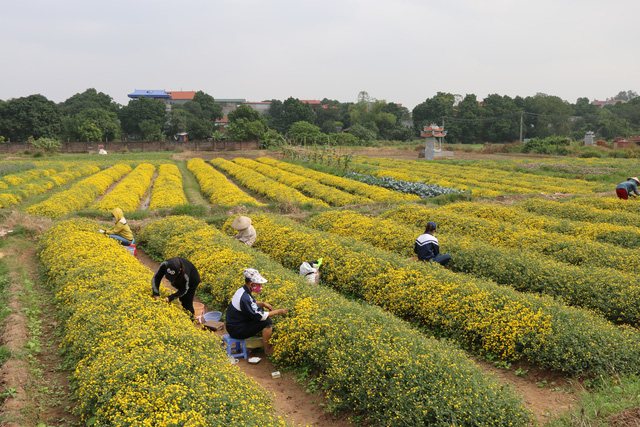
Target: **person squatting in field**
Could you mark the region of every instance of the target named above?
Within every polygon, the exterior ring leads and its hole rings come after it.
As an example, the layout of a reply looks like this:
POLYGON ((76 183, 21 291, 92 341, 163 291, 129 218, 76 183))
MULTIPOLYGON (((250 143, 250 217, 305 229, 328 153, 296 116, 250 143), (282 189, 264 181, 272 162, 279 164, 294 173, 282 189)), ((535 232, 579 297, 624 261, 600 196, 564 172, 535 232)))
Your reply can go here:
POLYGON ((133 234, 124 216, 122 209, 115 207, 111 212, 115 220, 114 226, 105 230, 101 229, 100 228, 100 232, 105 234, 109 237, 117 240, 124 246, 130 246, 134 238, 133 234))
POLYGON ((249 217, 243 216, 239 216, 232 222, 231 227, 239 232, 234 236, 236 240, 247 245, 251 247, 255 243, 257 238, 257 234, 255 229, 252 225, 252 221, 249 217))
POLYGON ((640 194, 638 191, 638 186, 640 182, 637 177, 631 177, 626 179, 628 180, 619 184, 618 184, 616 188, 616 192, 617 196, 621 199, 627 200, 629 196, 634 197, 640 196, 640 194))
POLYGON ((428 222, 426 226, 424 234, 420 235, 416 240, 414 246, 414 251, 418 256, 418 260, 423 261, 434 261, 444 266, 453 258, 448 254, 440 254, 439 249, 439 244, 438 240, 434 235, 437 227, 435 222, 428 222))
POLYGON ((189 260, 179 257, 175 257, 163 261, 154 275, 151 282, 152 288, 152 295, 155 300, 159 297, 159 285, 164 276, 177 291, 165 298, 165 302, 169 303, 176 299, 179 299, 184 309, 190 312, 193 321, 195 313, 193 305, 193 301, 196 290, 200 282, 200 276, 198 270, 189 260))
POLYGON ((245 285, 238 289, 233 296, 226 311, 226 327, 227 331, 232 338, 241 339, 245 339, 255 335, 262 331, 262 337, 264 352, 268 355, 273 353, 273 349, 269 341, 273 331, 273 323, 270 317, 276 315, 287 315, 287 309, 279 309, 273 310, 272 306, 265 302, 257 302, 251 293, 259 293, 262 289, 262 285, 268 281, 261 276, 257 270, 249 268, 244 270, 245 285), (265 313, 264 308, 270 310, 265 313))

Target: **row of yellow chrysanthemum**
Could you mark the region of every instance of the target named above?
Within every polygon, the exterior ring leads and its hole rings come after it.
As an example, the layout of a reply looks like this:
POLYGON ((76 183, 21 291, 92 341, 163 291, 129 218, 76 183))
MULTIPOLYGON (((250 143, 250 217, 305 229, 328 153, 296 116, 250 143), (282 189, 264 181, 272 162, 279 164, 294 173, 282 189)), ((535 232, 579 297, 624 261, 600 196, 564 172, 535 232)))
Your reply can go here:
POLYGON ((99 201, 91 205, 91 208, 107 212, 111 211, 116 207, 120 208, 125 212, 132 212, 137 210, 141 200, 147 191, 156 168, 154 165, 147 163, 142 163, 117 184, 113 190, 108 193, 99 201))
POLYGON ((194 175, 199 184, 202 193, 207 196, 212 204, 218 204, 226 206, 236 206, 245 204, 259 206, 264 205, 244 192, 239 188, 228 180, 224 175, 205 163, 201 158, 192 158, 187 162, 187 167, 194 175))
POLYGON ((431 208, 415 205, 405 205, 389 213, 385 216, 401 218, 406 222, 413 224, 423 224, 422 219, 427 217, 438 224, 440 230, 466 237, 472 239, 478 239, 488 244, 519 250, 521 248, 540 253, 558 261, 574 265, 587 265, 605 268, 613 268, 623 272, 632 273, 637 270, 636 263, 640 256, 640 249, 630 249, 607 243, 603 243, 574 236, 532 228, 524 224, 516 223, 512 224, 501 221, 479 218, 473 215, 456 211, 454 207, 448 205, 437 208, 431 208))
POLYGON ((365 197, 377 202, 387 202, 416 201, 420 199, 417 195, 403 193, 386 189, 381 187, 372 185, 326 173, 316 171, 312 169, 289 163, 265 157, 262 157, 255 160, 295 174, 315 180, 323 184, 342 189, 350 193, 365 197))
POLYGON ((76 411, 84 421, 96 425, 140 426, 163 425, 211 426, 216 425, 253 425, 284 426, 285 422, 274 415, 272 403, 265 391, 230 364, 216 335, 195 328, 186 314, 176 306, 153 300, 150 296, 151 273, 117 243, 96 234, 96 224, 87 220, 69 220, 54 226, 39 238, 39 256, 50 284, 54 287, 59 317, 63 332, 63 344, 69 357, 75 364, 76 395, 78 403, 76 411))
POLYGON ((62 172, 47 175, 41 178, 26 181, 18 184, 0 193, 0 208, 17 204, 24 199, 34 195, 43 193, 52 188, 72 181, 78 178, 83 177, 97 172, 101 169, 94 165, 73 165, 75 166, 62 172))
POLYGON ((0 189, 4 189, 41 178, 50 176, 64 171, 75 165, 69 163, 51 162, 45 162, 37 163, 39 167, 5 175, 0 178, 0 189))
MULTIPOLYGON (((531 199, 518 203, 517 207, 522 210, 540 215, 549 216, 577 221, 585 221, 594 223, 609 224, 621 226, 637 227, 640 222, 640 210, 626 212, 622 210, 596 208, 592 206, 589 200, 604 199, 600 197, 595 198, 585 197, 586 204, 570 202, 563 202, 546 200, 538 198, 531 199)), ((636 207, 640 207, 636 205, 637 201, 633 200, 621 201, 629 204, 631 208, 636 207)))
MULTIPOLYGON (((449 233, 445 230, 438 233, 441 251, 452 254, 454 260, 447 266, 452 270, 492 280, 498 284, 510 286, 519 291, 541 293, 560 298, 568 305, 592 309, 611 321, 635 324, 640 322, 640 292, 635 275, 626 274, 614 269, 588 266, 578 267, 555 261, 541 254, 524 249, 516 251, 485 243, 481 238, 466 238, 455 233, 449 233)), ((308 226, 335 234, 360 239, 379 248, 395 252, 407 257, 414 256, 413 250, 415 238, 422 233, 427 222, 432 218, 418 214, 412 217, 394 216, 395 211, 389 211, 390 217, 403 220, 405 224, 382 218, 373 218, 350 211, 331 211, 313 217, 307 222, 308 226)))
POLYGON ((68 190, 55 194, 46 200, 31 206, 27 209, 27 213, 34 215, 40 215, 52 218, 57 218, 73 211, 89 206, 97 196, 104 193, 112 184, 131 171, 131 167, 127 164, 118 164, 110 168, 97 173, 75 184, 68 190))
POLYGON ((374 202, 370 199, 362 196, 354 195, 320 183, 313 179, 278 168, 265 163, 258 162, 250 159, 240 158, 235 158, 234 162, 242 166, 257 172, 278 182, 286 186, 293 187, 309 197, 320 199, 332 206, 342 206, 354 204, 364 204, 374 202))
MULTIPOLYGON (((139 235, 139 244, 157 257, 184 256, 193 261, 200 271, 202 280, 201 290, 209 293, 217 305, 224 308, 236 289, 243 284, 242 271, 248 267, 257 268, 268 280, 259 298, 278 308, 286 308, 290 311, 286 317, 277 316, 273 341, 276 361, 284 366, 303 367, 308 372, 316 374, 334 410, 346 409, 361 413, 369 421, 377 425, 401 426, 410 425, 450 425, 455 422, 467 425, 521 425, 527 423, 528 414, 510 392, 487 377, 463 353, 452 345, 427 338, 404 322, 376 307, 347 300, 329 289, 310 283, 258 251, 239 243, 203 222, 189 217, 172 217, 148 224, 139 235)), ((293 235, 282 240, 283 251, 296 267, 304 260, 313 259, 312 255, 286 248, 293 235)), ((267 231, 261 226, 259 236, 267 231)), ((231 217, 224 226, 230 228, 231 217)))
POLYGON ((357 162, 368 165, 379 166, 384 168, 408 172, 430 184, 435 180, 441 180, 453 184, 465 184, 472 188, 475 195, 477 189, 482 189, 507 193, 536 194, 541 192, 550 193, 560 192, 564 193, 587 194, 608 189, 606 184, 574 179, 570 179, 545 176, 521 172, 507 171, 494 168, 487 168, 476 166, 467 166, 450 164, 439 162, 421 162, 405 160, 358 157, 357 162))
POLYGON ((211 164, 215 167, 223 170, 235 178, 243 186, 274 201, 283 201, 292 203, 307 204, 318 207, 329 207, 326 203, 318 199, 305 196, 300 192, 286 185, 280 183, 259 173, 235 163, 221 158, 211 159, 211 164))
POLYGON ((433 184, 449 188, 453 188, 459 190, 467 191, 471 190, 474 196, 489 197, 500 195, 500 191, 468 185, 467 180, 460 179, 452 180, 437 178, 432 180, 421 176, 408 169, 407 170, 375 165, 362 162, 358 158, 349 163, 349 168, 354 172, 371 175, 377 177, 387 177, 402 181, 413 182, 423 182, 427 184, 433 184))
POLYGON ((153 183, 153 187, 149 203, 149 209, 172 208, 188 203, 183 186, 182 175, 178 167, 174 164, 161 164, 158 168, 158 175, 153 183))
POLYGON ((255 246, 292 269, 302 259, 325 256, 322 269, 324 282, 348 294, 352 294, 383 307, 399 316, 414 319, 425 325, 456 337, 462 343, 510 360, 525 359, 536 365, 572 372, 593 371, 604 371, 612 367, 620 371, 640 372, 637 360, 640 355, 640 337, 634 329, 617 327, 600 317, 587 311, 568 307, 549 297, 521 293, 493 282, 455 273, 431 263, 416 263, 396 254, 376 248, 352 238, 342 237, 305 227, 286 219, 267 215, 253 215, 252 220, 261 237, 255 246))
MULTIPOLYGON (((640 248, 640 230, 635 226, 627 226, 604 223, 595 218, 586 221, 579 219, 559 218, 554 215, 553 207, 560 207, 560 203, 554 202, 549 206, 553 208, 547 211, 547 214, 541 215, 522 208, 517 204, 507 206, 498 204, 458 203, 449 205, 448 209, 481 218, 500 221, 530 228, 543 230, 548 232, 565 234, 581 239, 592 240, 616 245, 626 248, 640 248)), ((570 205, 580 208, 582 206, 571 203, 570 205)), ((640 216, 637 217, 638 223, 640 223, 640 216)))

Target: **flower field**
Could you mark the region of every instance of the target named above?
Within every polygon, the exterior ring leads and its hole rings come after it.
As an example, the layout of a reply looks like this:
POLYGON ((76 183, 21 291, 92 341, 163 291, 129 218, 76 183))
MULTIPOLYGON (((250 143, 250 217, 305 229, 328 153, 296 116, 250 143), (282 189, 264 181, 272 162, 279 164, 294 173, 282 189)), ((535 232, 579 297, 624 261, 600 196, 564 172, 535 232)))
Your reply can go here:
MULTIPOLYGON (((634 325, 640 323, 640 290, 637 277, 614 269, 586 266, 576 266, 556 261, 524 247, 517 251, 489 244, 479 239, 465 237, 444 231, 438 234, 442 250, 453 255, 453 261, 448 266, 454 271, 466 273, 494 281, 498 284, 510 286, 519 291, 545 294, 561 300, 568 305, 591 309, 613 322, 634 325)), ((395 252, 407 257, 413 256, 413 241, 424 232, 424 228, 410 223, 395 222, 390 219, 369 217, 350 211, 331 211, 313 217, 307 223, 309 227, 361 240, 379 248, 395 252)), ((394 219, 394 211, 384 214, 394 219)))
POLYGON ((320 183, 338 188, 353 194, 362 196, 376 202, 390 202, 415 201, 420 198, 410 194, 406 194, 395 191, 391 191, 383 188, 366 184, 356 181, 321 172, 315 171, 311 169, 265 157, 257 158, 258 161, 280 169, 294 173, 301 176, 315 180, 320 183))
POLYGON ((156 168, 152 164, 144 163, 138 166, 130 173, 110 192, 98 202, 93 204, 91 208, 108 212, 116 207, 120 207, 125 212, 132 212, 138 209, 141 200, 149 187, 152 178, 156 168))
POLYGON ((154 182, 149 205, 149 209, 171 208, 189 203, 184 193, 182 181, 182 175, 178 167, 173 164, 161 164, 158 168, 158 176, 154 182))
POLYGON ((81 177, 84 177, 99 171, 98 166, 92 165, 78 165, 71 164, 67 165, 44 169, 31 169, 18 174, 5 175, 0 182, 0 208, 6 207, 17 204, 21 201, 31 196, 42 193, 57 186, 65 184, 81 177))
MULTIPOLYGON (((534 416, 516 390, 488 373, 473 357, 585 378, 640 374, 640 286, 635 266, 640 256, 640 201, 619 201, 604 181, 578 178, 586 172, 612 174, 610 163, 576 159, 562 163, 547 159, 477 162, 414 161, 358 157, 348 161, 352 172, 397 180, 399 187, 366 184, 346 177, 354 175, 319 164, 308 167, 266 157, 204 160, 163 155, 147 158, 138 153, 94 160, 12 162, 0 166, 0 206, 54 219, 52 228, 38 236, 38 254, 48 285, 54 289, 63 348, 73 369, 77 413, 86 425, 252 425, 285 426, 291 423, 280 417, 270 394, 229 363, 216 335, 195 328, 178 303, 166 305, 150 298, 150 271, 118 244, 97 232, 102 215, 117 206, 126 211, 139 250, 158 260, 181 255, 196 264, 202 278, 198 293, 211 309, 223 311, 242 280, 244 268, 257 268, 268 281, 261 296, 276 308, 287 308, 287 316, 275 316, 272 363, 286 371, 304 372, 306 381, 317 386, 330 413, 345 413, 357 425, 531 425, 534 416), (448 267, 414 261, 413 245, 428 221, 436 221, 441 252, 454 256, 448 267), (252 248, 237 242, 230 224, 239 213, 250 217, 258 237, 252 248), (319 285, 298 276, 301 262, 323 257, 319 285), (439 196, 409 194, 407 182, 466 192, 439 196)), ((624 164, 625 176, 634 164, 624 164)))
POLYGON ((248 189, 275 201, 284 201, 294 203, 305 204, 315 207, 330 207, 324 202, 316 198, 306 196, 297 190, 287 185, 282 184, 258 172, 235 163, 219 158, 211 160, 211 164, 215 167, 223 170, 232 176, 242 185, 248 189))
POLYGON ((68 190, 55 194, 48 199, 35 205, 31 205, 27 210, 28 214, 46 216, 52 218, 57 218, 82 208, 89 206, 97 196, 102 194, 115 182, 131 171, 131 167, 126 164, 118 164, 110 168, 95 174, 75 184, 68 190))
MULTIPOLYGON (((461 351, 446 343, 426 338, 408 325, 380 309, 347 300, 331 290, 311 284, 267 257, 245 246, 203 222, 184 217, 174 217, 150 224, 142 232, 139 242, 158 258, 182 256, 194 262, 201 274, 204 288, 220 306, 226 305, 237 288, 243 284, 242 272, 245 267, 257 268, 269 281, 263 289, 264 297, 275 307, 287 307, 290 313, 284 318, 275 318, 277 333, 274 343, 276 361, 285 366, 306 366, 319 373, 324 389, 334 409, 350 409, 365 414, 366 418, 380 425, 449 425, 453 422, 463 425, 525 425, 529 416, 508 389, 499 386, 481 372, 461 351), (362 330, 370 330, 371 334, 363 334, 362 330)), ((304 254, 292 253, 298 265, 304 254)))
MULTIPOLYGON (((589 311, 570 308, 549 297, 524 294, 489 281, 454 273, 437 265, 416 263, 405 258, 351 238, 342 237, 304 227, 284 218, 271 215, 253 215, 254 227, 262 231, 256 245, 260 249, 289 268, 296 268, 302 259, 311 259, 321 256, 325 257, 322 268, 324 282, 348 295, 352 295, 378 305, 402 318, 414 319, 427 326, 454 336, 466 345, 481 349, 509 360, 523 359, 537 365, 569 372, 597 371, 604 372, 612 366, 620 372, 637 371, 639 367, 634 360, 640 353, 640 335, 634 329, 616 326, 589 311)), ((224 229, 231 232, 228 221, 224 229)))
POLYGON ((250 205, 261 206, 265 205, 250 196, 228 180, 224 175, 205 163, 201 158, 194 158, 188 161, 187 167, 195 176, 201 188, 201 192, 207 196, 212 204, 219 204, 225 206, 234 206, 246 204, 250 205))
POLYGON ((320 199, 332 206, 343 206, 351 204, 356 204, 371 203, 372 200, 362 196, 354 195, 320 183, 315 180, 271 166, 265 163, 262 163, 249 159, 238 158, 233 161, 239 165, 257 172, 280 183, 298 190, 307 196, 320 199))
POLYGON ((231 366, 217 336, 194 328, 188 316, 179 308, 152 299, 150 287, 151 273, 114 241, 99 234, 95 223, 87 220, 69 220, 54 227, 40 237, 39 256, 49 284, 55 288, 57 306, 64 331, 63 343, 75 367, 74 374, 78 404, 76 411, 88 425, 151 426, 183 425, 187 426, 246 425, 284 426, 286 422, 274 416, 270 399, 258 385, 231 366))
POLYGON ((387 176, 406 181, 413 182, 422 181, 444 187, 467 191, 472 190, 474 196, 490 197, 508 193, 524 194, 557 193, 592 194, 598 191, 604 191, 608 188, 600 184, 577 179, 573 180, 551 177, 546 177, 519 172, 505 171, 493 168, 485 168, 470 166, 449 165, 441 162, 420 162, 390 159, 370 158, 357 157, 351 167, 354 171, 380 177, 387 176))

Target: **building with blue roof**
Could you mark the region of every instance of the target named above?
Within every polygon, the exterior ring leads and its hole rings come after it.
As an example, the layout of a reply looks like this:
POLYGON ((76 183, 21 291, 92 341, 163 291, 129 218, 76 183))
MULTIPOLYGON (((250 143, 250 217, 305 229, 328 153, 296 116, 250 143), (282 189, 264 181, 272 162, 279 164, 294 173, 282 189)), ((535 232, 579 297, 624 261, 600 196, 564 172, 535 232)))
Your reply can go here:
POLYGON ((171 95, 164 90, 136 90, 132 93, 128 94, 128 98, 138 99, 141 95, 149 98, 160 99, 171 99, 171 95))

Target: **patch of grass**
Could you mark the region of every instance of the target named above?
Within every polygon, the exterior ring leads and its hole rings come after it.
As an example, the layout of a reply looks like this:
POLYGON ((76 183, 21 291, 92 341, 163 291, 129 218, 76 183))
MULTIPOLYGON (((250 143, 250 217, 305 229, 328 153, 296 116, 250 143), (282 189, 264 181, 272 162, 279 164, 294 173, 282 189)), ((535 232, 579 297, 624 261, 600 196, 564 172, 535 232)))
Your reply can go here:
POLYGON ((203 218, 207 216, 209 212, 208 206, 202 205, 184 204, 186 205, 181 205, 176 207, 172 209, 171 213, 174 215, 186 215, 198 218, 203 218))
POLYGON ((609 421, 623 414, 629 410, 640 408, 640 378, 634 375, 622 377, 615 375, 609 378, 598 378, 592 390, 583 389, 580 395, 579 403, 574 406, 572 411, 550 421, 548 425, 558 427, 571 426, 624 425, 622 424, 610 424, 609 421))

